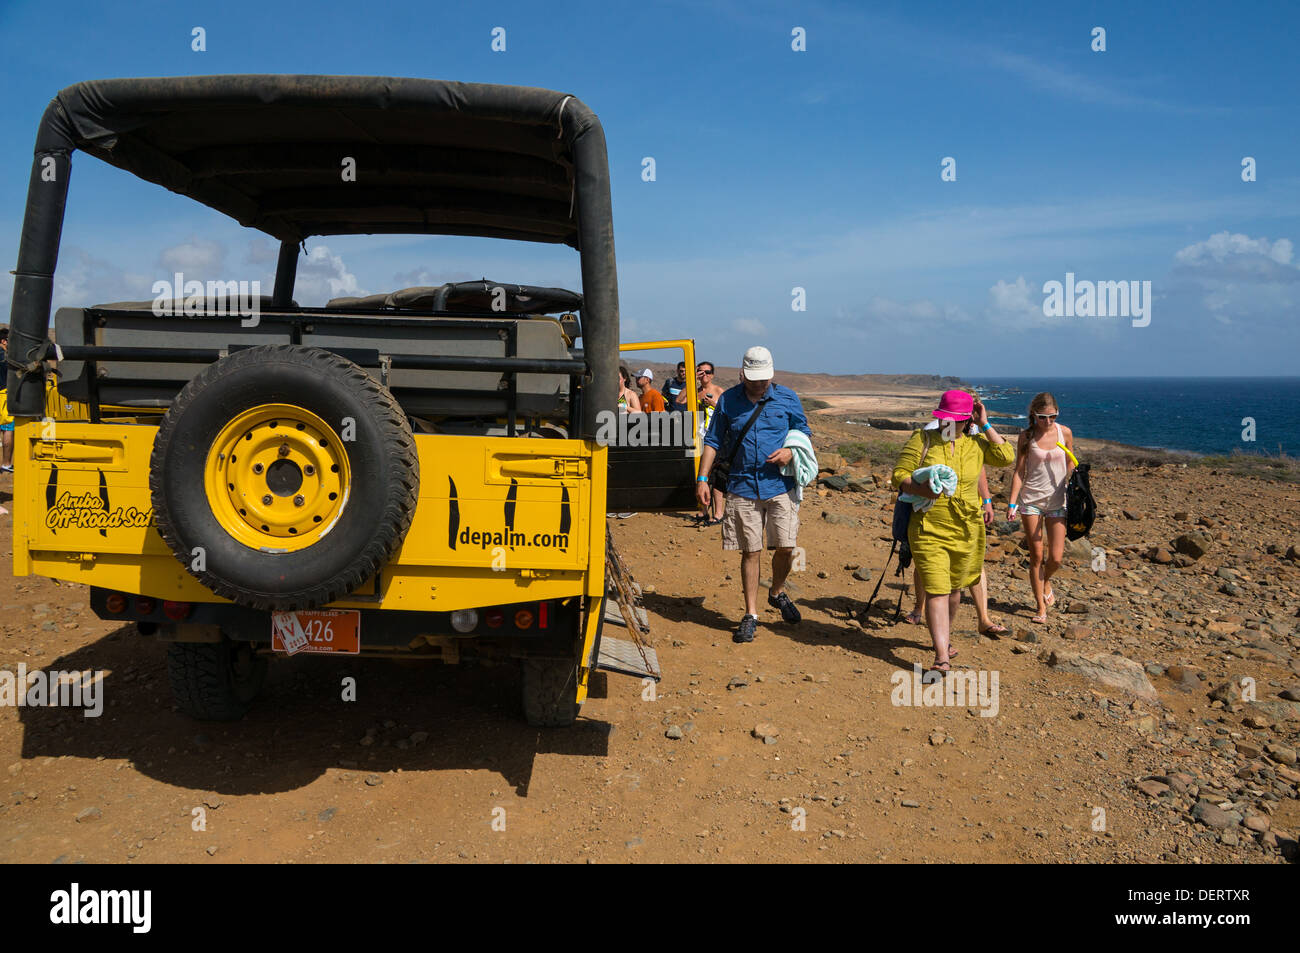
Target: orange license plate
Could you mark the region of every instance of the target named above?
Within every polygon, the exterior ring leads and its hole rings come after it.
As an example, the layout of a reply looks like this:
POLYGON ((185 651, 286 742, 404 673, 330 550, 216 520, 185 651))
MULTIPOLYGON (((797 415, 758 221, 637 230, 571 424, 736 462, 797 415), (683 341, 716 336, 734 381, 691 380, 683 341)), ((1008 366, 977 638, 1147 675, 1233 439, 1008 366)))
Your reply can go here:
POLYGON ((304 610, 306 611, 272 613, 272 649, 290 655, 300 653, 359 654, 360 610, 304 610))

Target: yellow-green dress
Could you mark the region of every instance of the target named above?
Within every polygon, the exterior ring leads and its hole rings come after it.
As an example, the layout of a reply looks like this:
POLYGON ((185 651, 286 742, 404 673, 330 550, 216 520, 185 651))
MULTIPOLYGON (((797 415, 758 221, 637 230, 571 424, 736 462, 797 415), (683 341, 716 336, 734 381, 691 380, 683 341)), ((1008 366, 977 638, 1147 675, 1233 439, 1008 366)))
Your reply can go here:
POLYGON ((938 430, 929 430, 929 447, 923 461, 921 454, 925 432, 918 430, 907 441, 896 463, 891 482, 895 490, 920 467, 943 464, 953 468, 958 476, 958 487, 953 497, 940 496, 926 512, 913 512, 908 529, 909 544, 923 585, 928 595, 947 594, 973 585, 980 577, 985 549, 985 532, 978 490, 979 473, 985 464, 1005 468, 1015 461, 1015 446, 1009 441, 994 445, 983 435, 958 437, 955 443, 944 443, 938 430))

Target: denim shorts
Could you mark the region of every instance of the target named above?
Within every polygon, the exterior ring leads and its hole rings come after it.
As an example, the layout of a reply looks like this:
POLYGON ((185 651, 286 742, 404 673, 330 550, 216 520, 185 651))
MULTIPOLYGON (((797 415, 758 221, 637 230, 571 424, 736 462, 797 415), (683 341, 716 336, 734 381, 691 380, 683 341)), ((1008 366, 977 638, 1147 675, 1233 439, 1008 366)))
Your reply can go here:
MULTIPOLYGON (((1029 515, 1040 516, 1044 515, 1043 511, 1038 507, 1031 505, 1022 505, 1020 508, 1022 515, 1029 515)), ((1067 512, 1065 508, 1049 510, 1045 515, 1050 518, 1058 518, 1062 519, 1066 518, 1067 512)))

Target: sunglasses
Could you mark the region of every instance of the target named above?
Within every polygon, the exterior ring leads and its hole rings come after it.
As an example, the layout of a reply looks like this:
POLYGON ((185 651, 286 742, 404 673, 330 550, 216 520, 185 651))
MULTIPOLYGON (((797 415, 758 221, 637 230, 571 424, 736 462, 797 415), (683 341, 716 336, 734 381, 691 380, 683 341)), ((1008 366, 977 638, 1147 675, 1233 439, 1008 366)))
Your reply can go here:
POLYGON ((1056 420, 1059 415, 1055 413, 1051 414, 1047 414, 1037 413, 1033 416, 1041 420, 1056 420))

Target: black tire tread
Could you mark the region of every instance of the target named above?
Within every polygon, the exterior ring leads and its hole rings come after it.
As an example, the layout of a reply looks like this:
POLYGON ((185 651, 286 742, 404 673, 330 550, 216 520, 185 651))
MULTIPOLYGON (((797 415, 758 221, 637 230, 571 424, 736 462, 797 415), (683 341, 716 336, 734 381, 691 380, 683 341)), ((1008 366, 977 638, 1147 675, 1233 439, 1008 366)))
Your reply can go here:
POLYGON ((576 693, 577 661, 536 658, 522 659, 522 693, 524 714, 528 723, 536 727, 568 727, 576 721, 581 706, 572 697, 576 693))
MULTIPOLYGON (((229 668, 230 644, 223 643, 170 643, 167 654, 167 668, 174 699, 182 711, 194 718, 206 721, 236 721, 243 717, 251 707, 252 699, 241 699, 235 689, 229 668)), ((266 661, 261 659, 258 675, 254 676, 258 690, 265 677, 266 661)))
POLYGON ((378 572, 397 552, 413 519, 418 499, 418 454, 409 421, 391 392, 353 362, 323 349, 284 344, 259 346, 238 351, 204 369, 184 387, 165 415, 152 451, 149 482, 157 530, 166 544, 190 573, 215 594, 244 606, 266 611, 305 609, 328 604, 353 592, 378 572), (275 592, 260 592, 231 584, 208 570, 193 571, 190 556, 171 523, 164 498, 161 466, 174 430, 168 423, 179 420, 203 388, 244 368, 246 364, 274 359, 278 355, 298 360, 304 357, 317 364, 319 374, 343 378, 358 390, 374 411, 377 419, 387 425, 384 437, 389 455, 399 469, 400 493, 390 493, 376 523, 385 528, 346 570, 290 597, 275 592))

